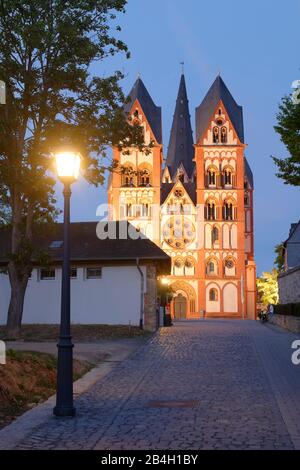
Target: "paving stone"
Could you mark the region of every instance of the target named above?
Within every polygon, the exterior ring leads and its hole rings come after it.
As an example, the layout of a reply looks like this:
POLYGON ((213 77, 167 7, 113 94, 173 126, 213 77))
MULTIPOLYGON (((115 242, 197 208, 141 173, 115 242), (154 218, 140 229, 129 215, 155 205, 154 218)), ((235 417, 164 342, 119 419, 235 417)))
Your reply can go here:
POLYGON ((300 367, 292 366, 290 359, 290 345, 295 335, 255 322, 236 320, 208 320, 199 322, 181 322, 170 328, 163 328, 145 344, 87 391, 76 398, 77 416, 73 419, 56 419, 51 417, 18 444, 17 449, 154 449, 294 449, 300 441, 300 367), (153 401, 169 401, 170 407, 150 406, 153 401), (180 406, 181 401, 191 401, 193 406, 180 406))

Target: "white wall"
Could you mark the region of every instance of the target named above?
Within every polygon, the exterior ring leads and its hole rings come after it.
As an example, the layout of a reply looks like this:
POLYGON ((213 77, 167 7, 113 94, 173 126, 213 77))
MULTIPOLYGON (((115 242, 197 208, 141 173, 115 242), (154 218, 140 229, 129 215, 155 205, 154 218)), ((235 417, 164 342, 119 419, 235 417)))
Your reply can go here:
MULTIPOLYGON (((71 279, 71 323, 94 324, 126 324, 130 322, 135 325, 139 324, 140 306, 141 278, 136 266, 116 266, 112 267, 102 267, 102 279, 85 279, 84 268, 77 268, 77 279, 71 279)), ((38 280, 38 270, 33 270, 32 277, 29 281, 25 299, 23 318, 23 323, 59 323, 60 315, 61 269, 57 267, 55 280, 38 280)), ((0 324, 6 323, 10 294, 8 275, 0 274, 0 324)), ((145 280, 144 292, 146 292, 146 267, 142 267, 145 280)))

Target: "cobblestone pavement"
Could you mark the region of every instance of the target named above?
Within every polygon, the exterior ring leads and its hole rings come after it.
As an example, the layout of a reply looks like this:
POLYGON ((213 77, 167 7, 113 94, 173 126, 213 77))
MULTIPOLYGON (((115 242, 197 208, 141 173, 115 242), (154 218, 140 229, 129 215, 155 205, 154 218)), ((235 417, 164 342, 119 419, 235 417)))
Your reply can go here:
POLYGON ((58 419, 50 416, 45 423, 38 427, 18 445, 19 449, 245 449, 292 449, 298 446, 300 434, 300 367, 291 364, 291 343, 297 336, 279 329, 249 321, 233 320, 205 320, 197 322, 181 322, 170 328, 164 328, 105 377, 76 400, 77 417, 73 419, 58 419))

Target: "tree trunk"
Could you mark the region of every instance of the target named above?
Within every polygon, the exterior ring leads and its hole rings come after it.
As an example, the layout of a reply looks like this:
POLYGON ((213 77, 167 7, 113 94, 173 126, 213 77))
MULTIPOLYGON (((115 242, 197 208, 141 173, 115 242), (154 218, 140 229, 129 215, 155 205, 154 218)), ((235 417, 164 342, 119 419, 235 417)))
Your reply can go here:
POLYGON ((27 285, 29 277, 27 273, 23 274, 21 277, 19 276, 14 262, 9 262, 9 274, 11 289, 11 294, 9 307, 8 312, 7 322, 6 335, 8 339, 14 339, 20 337, 24 302, 27 285))

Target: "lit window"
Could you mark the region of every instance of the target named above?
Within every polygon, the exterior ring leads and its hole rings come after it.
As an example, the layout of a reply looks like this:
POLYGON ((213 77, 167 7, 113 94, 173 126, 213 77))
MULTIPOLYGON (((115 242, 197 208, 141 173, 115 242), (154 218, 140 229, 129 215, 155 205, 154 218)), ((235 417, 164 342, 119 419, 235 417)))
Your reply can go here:
POLYGON ((89 279, 101 279, 102 277, 102 268, 100 267, 94 267, 92 268, 87 268, 86 271, 86 278, 89 279))

